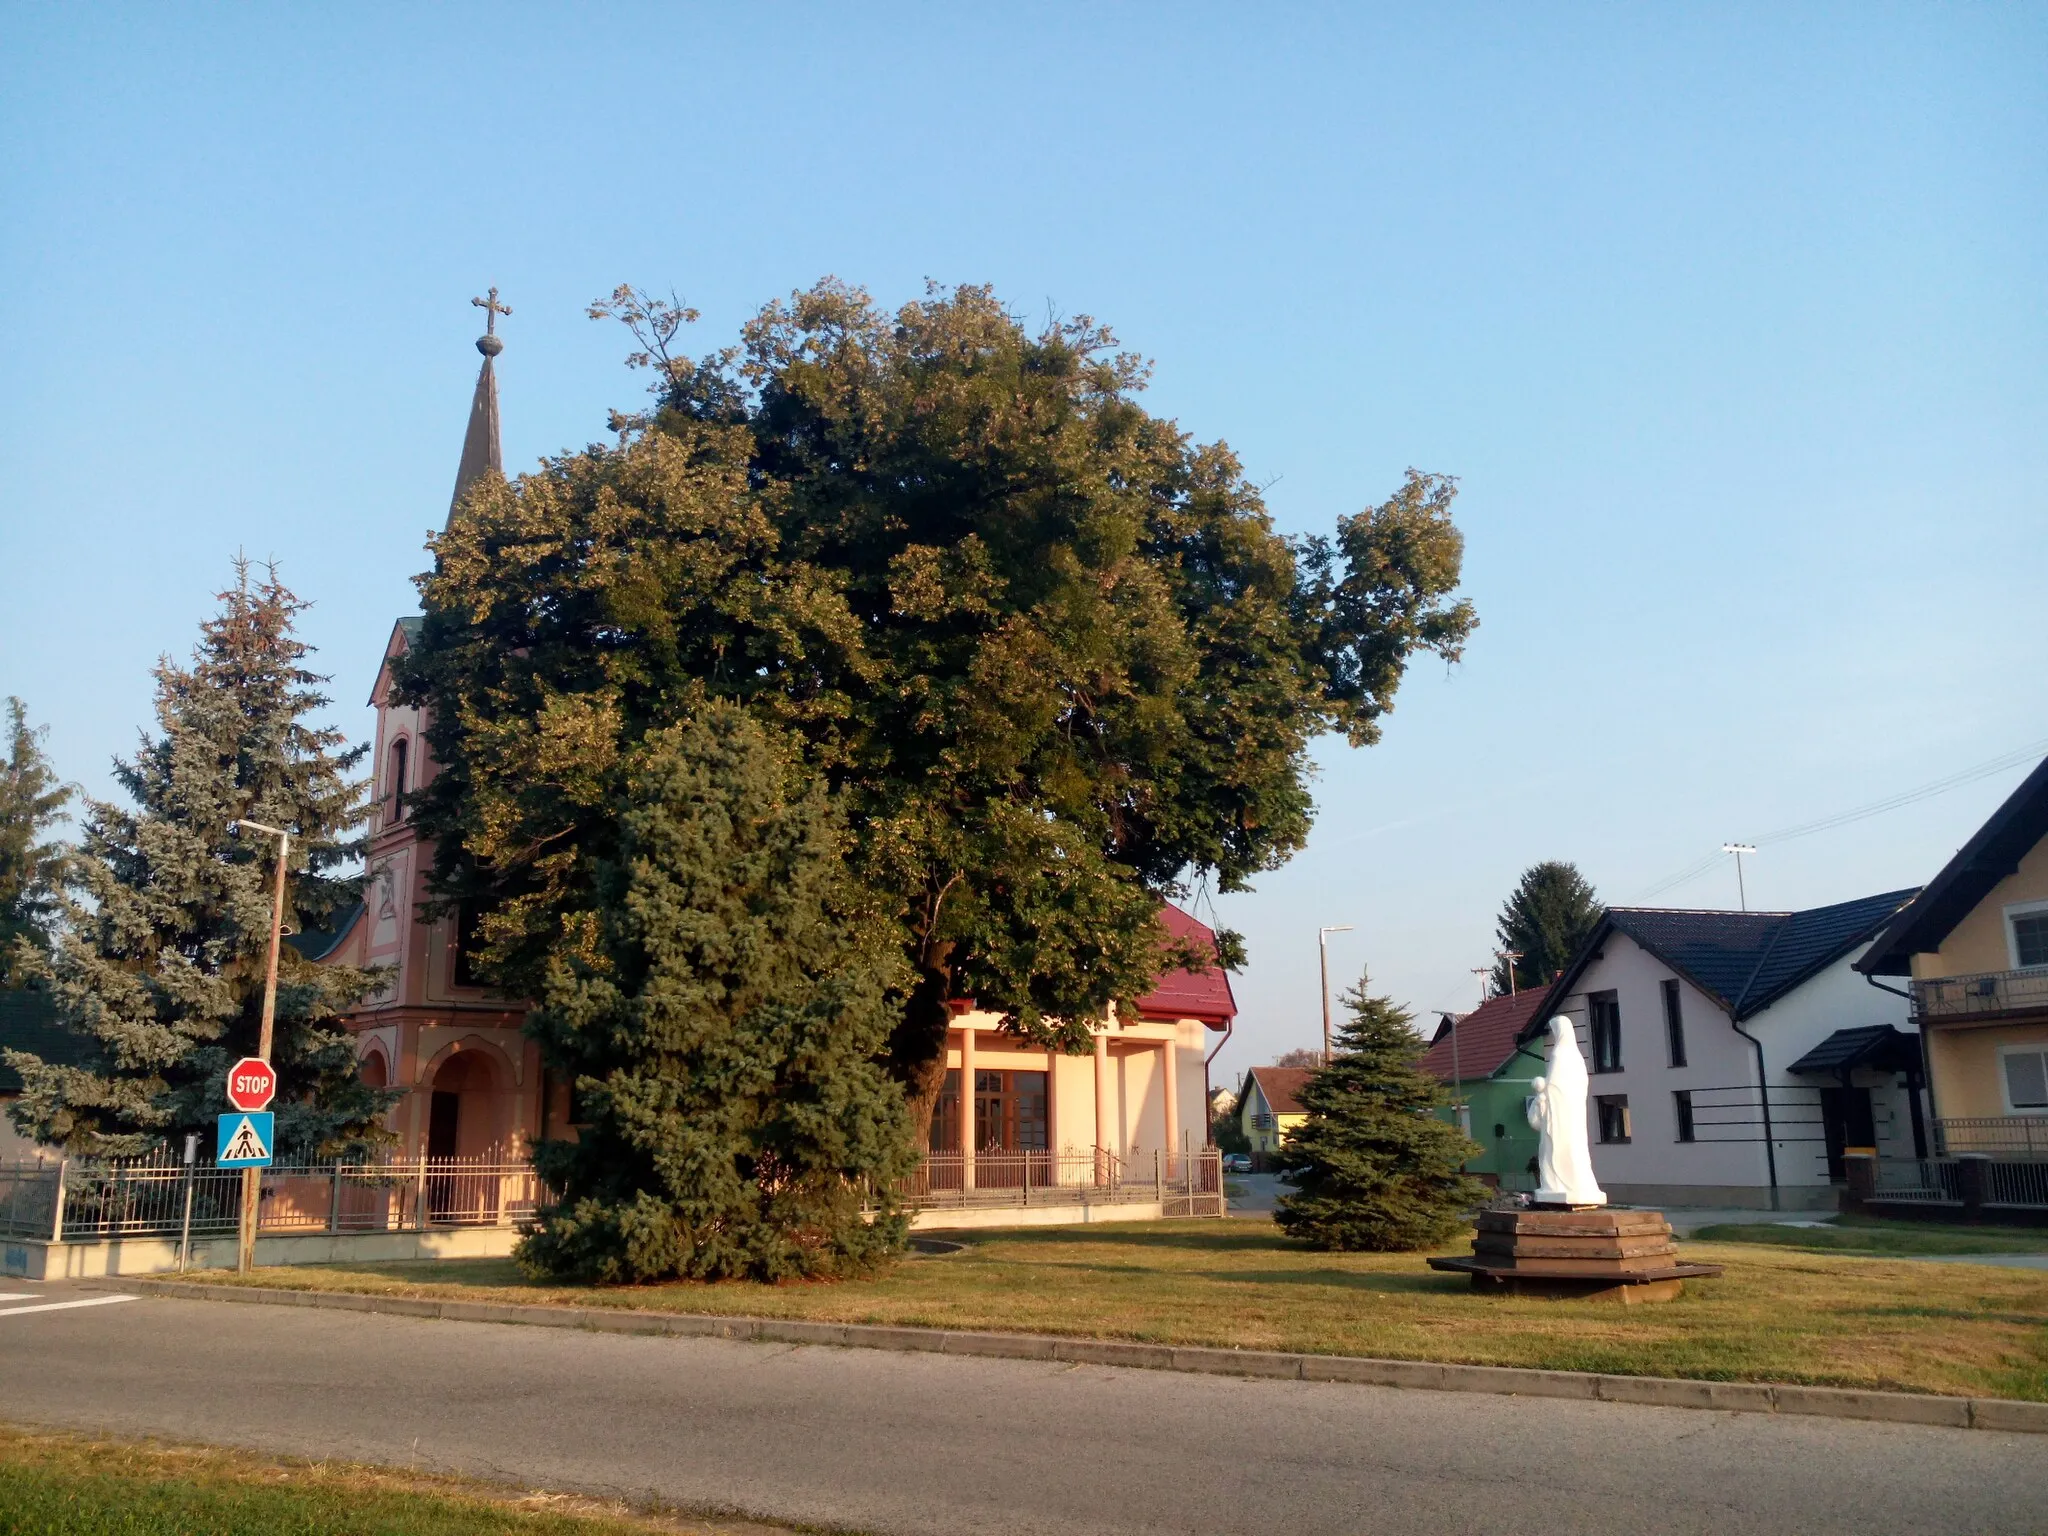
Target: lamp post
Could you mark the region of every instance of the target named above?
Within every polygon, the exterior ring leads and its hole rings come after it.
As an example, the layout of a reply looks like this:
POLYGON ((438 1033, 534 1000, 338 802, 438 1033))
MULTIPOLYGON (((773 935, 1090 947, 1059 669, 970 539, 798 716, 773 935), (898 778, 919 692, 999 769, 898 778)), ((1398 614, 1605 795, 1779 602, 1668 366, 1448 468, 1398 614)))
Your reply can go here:
POLYGON ((1755 846, 1737 842, 1730 842, 1723 845, 1722 852, 1734 854, 1738 878, 1738 891, 1741 910, 1746 912, 1746 888, 1744 881, 1742 858, 1744 854, 1754 854, 1757 850, 1755 846))
MULTIPOLYGON (((268 1064, 273 1046, 275 1006, 289 842, 287 831, 244 819, 230 824, 228 831, 238 837, 244 829, 278 838, 266 975, 257 1056, 268 1064)), ((260 1195, 261 1168, 250 1166, 243 1169, 238 1240, 238 1272, 246 1274, 252 1270, 260 1195)))
POLYGON ((1320 967, 1323 1037, 1322 1065, 1328 1066, 1332 1055, 1332 1036, 1331 1005, 1328 974, 1327 938, 1330 933, 1353 931, 1353 925, 1335 925, 1318 928, 1320 967))

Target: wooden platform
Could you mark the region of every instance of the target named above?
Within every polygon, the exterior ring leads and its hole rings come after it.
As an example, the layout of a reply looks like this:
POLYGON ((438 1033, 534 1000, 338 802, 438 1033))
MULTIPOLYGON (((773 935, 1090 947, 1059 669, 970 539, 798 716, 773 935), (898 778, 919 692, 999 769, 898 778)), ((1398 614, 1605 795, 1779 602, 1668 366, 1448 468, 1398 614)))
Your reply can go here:
POLYGON ((1672 1299, 1681 1293, 1684 1279, 1719 1276, 1721 1267, 1680 1261, 1669 1224, 1660 1212, 1531 1207, 1527 1209, 1481 1212, 1471 1256, 1427 1260, 1433 1269, 1470 1274, 1474 1288, 1522 1294, 1641 1302, 1672 1299))

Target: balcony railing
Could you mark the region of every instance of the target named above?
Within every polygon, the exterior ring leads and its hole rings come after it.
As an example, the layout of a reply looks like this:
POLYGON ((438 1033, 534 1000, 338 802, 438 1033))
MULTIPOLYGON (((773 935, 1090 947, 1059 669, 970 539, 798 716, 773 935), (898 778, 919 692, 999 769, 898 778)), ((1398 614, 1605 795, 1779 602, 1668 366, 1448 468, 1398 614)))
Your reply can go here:
POLYGON ((1941 1117, 1934 1122, 1937 1154, 1947 1156, 1976 1153, 1999 1157, 2048 1160, 2048 1115, 2012 1115, 1988 1117, 1941 1117))
POLYGON ((2048 968, 2043 968, 1916 980, 1912 984, 1914 1019, 1932 1023, 2048 1012, 2048 968))

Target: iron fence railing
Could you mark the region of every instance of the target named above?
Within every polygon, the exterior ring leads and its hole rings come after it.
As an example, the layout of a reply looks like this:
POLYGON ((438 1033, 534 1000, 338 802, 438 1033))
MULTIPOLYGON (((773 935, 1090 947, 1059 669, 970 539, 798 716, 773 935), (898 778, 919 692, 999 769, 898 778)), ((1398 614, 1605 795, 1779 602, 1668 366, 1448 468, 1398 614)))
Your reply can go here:
POLYGON ((1990 1205, 2048 1208, 2048 1162, 1988 1161, 1985 1168, 1985 1204, 1990 1205))
POLYGON ((2013 1115, 1986 1117, 1939 1117, 1934 1122, 1936 1152, 1942 1155, 1952 1156, 1970 1152, 1983 1153, 2006 1158, 2048 1158, 2048 1115, 2013 1115))
POLYGON ((2048 1161, 1995 1160, 1976 1153, 1956 1157, 1870 1159, 1871 1185, 1867 1199, 1881 1202, 1948 1205, 1971 1210, 1994 1207, 2048 1210, 2048 1161))
POLYGON ((1960 1018, 2030 1012, 2048 1012, 2048 969, 2001 971, 1912 981, 1913 1015, 1920 1020, 1938 1022, 1960 1018))
MULTIPOLYGON (((383 1162, 278 1164, 261 1171, 258 1231, 261 1235, 386 1233, 529 1225, 548 1202, 548 1193, 529 1162, 424 1158, 383 1162)), ((208 1237, 238 1230, 243 1170, 157 1157, 131 1160, 73 1159, 0 1165, 0 1236, 66 1243, 141 1237, 208 1237)), ((1207 1148, 1183 1153, 1155 1152, 1135 1166, 1101 1150, 931 1154, 897 1190, 910 1208, 1158 1203, 1167 1215, 1223 1215, 1220 1152, 1207 1148)))

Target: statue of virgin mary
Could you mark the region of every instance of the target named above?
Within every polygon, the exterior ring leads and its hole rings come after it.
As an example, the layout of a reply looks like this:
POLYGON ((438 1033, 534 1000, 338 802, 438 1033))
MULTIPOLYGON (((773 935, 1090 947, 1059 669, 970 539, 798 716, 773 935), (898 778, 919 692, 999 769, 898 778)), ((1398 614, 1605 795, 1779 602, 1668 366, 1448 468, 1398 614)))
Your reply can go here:
POLYGON ((1569 1019, 1559 1015, 1550 1021, 1546 1072, 1532 1081, 1527 1113, 1530 1124, 1539 1132, 1538 1183, 1533 1199, 1538 1205, 1596 1206, 1608 1203, 1593 1174, 1587 1137, 1588 1074, 1569 1019))

